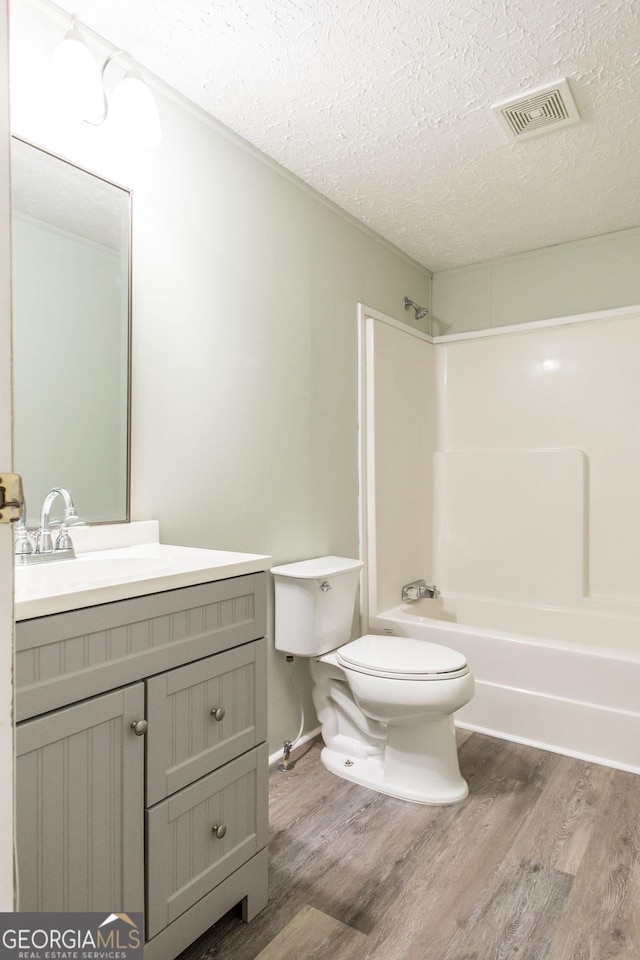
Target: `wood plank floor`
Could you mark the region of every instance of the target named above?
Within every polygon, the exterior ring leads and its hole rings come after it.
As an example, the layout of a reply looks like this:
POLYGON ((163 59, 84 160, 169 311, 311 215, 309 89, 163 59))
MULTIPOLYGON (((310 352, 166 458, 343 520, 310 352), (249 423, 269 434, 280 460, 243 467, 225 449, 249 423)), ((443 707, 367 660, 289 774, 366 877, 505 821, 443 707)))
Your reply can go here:
POLYGON ((181 955, 181 960, 508 960, 640 960, 640 777, 485 736, 460 732, 460 767, 470 786, 470 796, 461 804, 444 808, 418 805, 385 797, 336 777, 322 768, 317 743, 303 755, 291 772, 272 771, 270 782, 270 904, 251 924, 243 924, 234 910, 181 955))

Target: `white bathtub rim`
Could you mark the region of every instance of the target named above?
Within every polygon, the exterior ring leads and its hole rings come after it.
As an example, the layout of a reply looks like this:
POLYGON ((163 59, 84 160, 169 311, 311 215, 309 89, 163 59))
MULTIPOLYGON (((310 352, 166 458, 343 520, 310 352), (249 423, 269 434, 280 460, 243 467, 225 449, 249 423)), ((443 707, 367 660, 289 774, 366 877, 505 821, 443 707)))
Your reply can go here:
MULTIPOLYGON (((390 624, 404 623, 409 624, 414 623, 427 628, 440 629, 452 634, 469 633, 488 639, 492 638, 512 644, 543 646, 552 650, 579 653, 590 657, 612 659, 623 662, 637 663, 640 659, 640 651, 636 654, 632 651, 618 649, 601 645, 557 641, 535 635, 503 631, 490 628, 480 627, 462 622, 453 622, 432 617, 415 614, 407 610, 403 605, 380 613, 371 619, 368 632, 375 633, 377 628, 382 630, 390 624)), ((545 607, 544 609, 566 612, 568 608, 557 608, 545 607)), ((640 632, 640 617, 637 624, 640 632)))
MULTIPOLYGON (((615 618, 624 618, 633 619, 640 618, 640 601, 629 598, 582 595, 564 603, 535 602, 502 597, 458 592, 451 590, 443 590, 438 599, 446 600, 467 600, 485 603, 495 603, 505 607, 530 609, 571 614, 594 613, 598 616, 606 615, 615 618)), ((409 610, 414 604, 406 603, 398 605, 409 610)), ((424 601, 417 601, 417 607, 423 602, 433 602, 428 599, 424 601)))

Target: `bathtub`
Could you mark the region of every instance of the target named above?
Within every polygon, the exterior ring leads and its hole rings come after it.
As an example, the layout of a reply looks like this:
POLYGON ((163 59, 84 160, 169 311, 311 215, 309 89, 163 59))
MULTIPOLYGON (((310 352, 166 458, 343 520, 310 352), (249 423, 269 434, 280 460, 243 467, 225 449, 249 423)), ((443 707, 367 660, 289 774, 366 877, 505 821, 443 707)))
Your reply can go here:
POLYGON ((640 615, 636 614, 637 605, 586 600, 571 608, 547 607, 462 597, 442 598, 401 605, 371 618, 369 632, 412 637, 446 645, 465 654, 477 681, 474 699, 455 716, 459 726, 640 774, 640 615))

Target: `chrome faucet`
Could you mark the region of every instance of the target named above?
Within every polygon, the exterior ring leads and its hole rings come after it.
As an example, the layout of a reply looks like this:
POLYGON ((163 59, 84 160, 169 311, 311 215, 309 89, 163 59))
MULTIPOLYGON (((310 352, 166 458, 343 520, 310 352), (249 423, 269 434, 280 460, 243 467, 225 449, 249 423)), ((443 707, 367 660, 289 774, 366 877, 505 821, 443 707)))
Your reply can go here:
POLYGON ((51 489, 44 499, 41 509, 40 524, 36 540, 36 553, 45 554, 73 548, 67 529, 68 525, 81 523, 69 492, 64 487, 57 487, 51 489), (63 499, 65 506, 64 520, 60 526, 60 530, 54 546, 52 542, 50 527, 50 514, 52 506, 58 496, 63 499))
POLYGON ((26 502, 23 501, 23 516, 16 526, 15 555, 17 565, 31 564, 75 558, 75 551, 68 530, 69 525, 85 525, 78 516, 72 498, 68 491, 62 487, 51 488, 45 497, 41 508, 40 523, 32 538, 26 524, 26 502), (64 518, 61 522, 58 534, 54 543, 52 538, 50 514, 53 504, 59 496, 64 502, 64 518))
POLYGON ((423 598, 428 598, 430 599, 439 597, 439 591, 435 585, 429 585, 422 579, 407 584, 402 587, 401 598, 402 602, 413 602, 423 598))

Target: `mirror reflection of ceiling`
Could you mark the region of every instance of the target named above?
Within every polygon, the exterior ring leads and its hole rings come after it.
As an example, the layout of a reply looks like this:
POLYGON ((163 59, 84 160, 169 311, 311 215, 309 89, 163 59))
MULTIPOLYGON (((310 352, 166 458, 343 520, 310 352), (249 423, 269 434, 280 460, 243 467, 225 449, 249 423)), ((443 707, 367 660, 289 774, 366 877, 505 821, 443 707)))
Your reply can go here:
POLYGON ((12 204, 14 211, 58 227, 70 233, 119 251, 126 242, 127 224, 123 215, 127 211, 113 201, 114 186, 70 164, 61 163, 57 157, 52 157, 14 138, 13 148, 14 156, 20 159, 12 164, 12 204))
POLYGON ((431 270, 441 270, 640 225, 640 72, 637 67, 640 3, 623 0, 509 0, 349 0, 173 0, 168 4, 151 0, 64 0, 59 4, 113 44, 131 51, 148 69, 431 270), (567 76, 583 122, 519 143, 510 143, 490 110, 491 104, 567 76))

